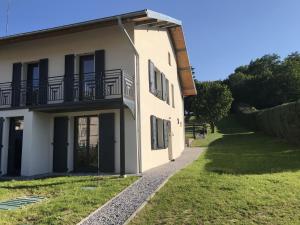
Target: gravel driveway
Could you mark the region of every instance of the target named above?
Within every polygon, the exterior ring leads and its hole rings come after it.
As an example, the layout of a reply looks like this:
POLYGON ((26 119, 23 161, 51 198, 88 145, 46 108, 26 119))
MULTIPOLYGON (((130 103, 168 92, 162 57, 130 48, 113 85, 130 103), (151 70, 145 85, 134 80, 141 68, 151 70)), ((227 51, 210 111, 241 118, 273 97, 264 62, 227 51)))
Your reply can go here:
POLYGON ((97 210, 85 219, 78 224, 84 225, 97 224, 110 225, 114 225, 123 224, 146 202, 149 197, 155 193, 155 191, 163 185, 169 177, 179 170, 191 163, 192 161, 196 160, 202 151, 200 148, 186 148, 180 157, 173 162, 168 163, 145 172, 140 179, 126 189, 106 204, 97 210))

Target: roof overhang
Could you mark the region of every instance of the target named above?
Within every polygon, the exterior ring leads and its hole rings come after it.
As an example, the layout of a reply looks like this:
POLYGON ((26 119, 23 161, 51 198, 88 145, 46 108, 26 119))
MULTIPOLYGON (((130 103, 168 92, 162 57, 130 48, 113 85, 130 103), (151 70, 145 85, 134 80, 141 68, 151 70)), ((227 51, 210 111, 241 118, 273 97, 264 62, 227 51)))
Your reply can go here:
POLYGON ((134 23, 135 26, 146 26, 159 28, 168 30, 172 40, 175 52, 178 69, 178 74, 181 82, 182 94, 186 96, 196 95, 197 94, 193 78, 185 42, 181 21, 175 19, 166 15, 149 10, 141 10, 143 11, 138 11, 104 18, 66 25, 53 28, 18 34, 4 37, 0 37, 0 47, 3 46, 15 43, 51 37, 79 32, 94 29, 101 27, 112 26, 118 24, 118 18, 121 18, 123 23, 134 23))

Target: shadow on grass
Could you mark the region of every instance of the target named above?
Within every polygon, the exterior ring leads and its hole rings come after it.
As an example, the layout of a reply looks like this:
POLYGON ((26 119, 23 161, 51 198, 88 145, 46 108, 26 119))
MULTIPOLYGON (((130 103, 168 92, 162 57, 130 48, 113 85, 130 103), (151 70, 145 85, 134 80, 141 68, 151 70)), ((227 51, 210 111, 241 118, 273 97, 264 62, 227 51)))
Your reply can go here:
POLYGON ((216 140, 209 144, 208 149, 204 156, 209 160, 205 167, 206 170, 211 172, 231 174, 257 174, 274 173, 286 171, 296 171, 300 169, 300 147, 289 144, 282 140, 267 136, 261 133, 257 133, 251 132, 240 126, 234 118, 230 117, 228 119, 221 121, 218 127, 219 132, 223 134, 222 138, 216 140))
POLYGON ((107 180, 118 179, 118 177, 106 177, 105 179, 102 177, 91 177, 93 178, 79 179, 73 179, 61 181, 51 181, 44 179, 37 180, 31 181, 20 181, 20 184, 5 185, 1 185, 1 181, 0 184, 0 189, 28 189, 28 188, 32 189, 37 188, 50 187, 62 185, 69 185, 79 183, 85 183, 99 181, 107 180))

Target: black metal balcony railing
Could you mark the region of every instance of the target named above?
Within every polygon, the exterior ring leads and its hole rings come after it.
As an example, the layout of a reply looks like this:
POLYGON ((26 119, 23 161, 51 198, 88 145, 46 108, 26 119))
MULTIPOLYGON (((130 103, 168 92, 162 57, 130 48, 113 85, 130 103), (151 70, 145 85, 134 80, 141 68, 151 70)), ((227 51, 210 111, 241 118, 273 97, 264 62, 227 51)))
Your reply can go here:
POLYGON ((95 101, 105 99, 128 98, 126 99, 134 100, 135 91, 134 90, 134 78, 123 71, 118 69, 119 70, 108 70, 96 77, 95 73, 81 74, 77 74, 68 77, 62 76, 49 77, 47 81, 35 80, 30 81, 26 80, 21 81, 20 84, 14 86, 12 82, 0 83, 0 108, 34 106, 68 102, 95 101))

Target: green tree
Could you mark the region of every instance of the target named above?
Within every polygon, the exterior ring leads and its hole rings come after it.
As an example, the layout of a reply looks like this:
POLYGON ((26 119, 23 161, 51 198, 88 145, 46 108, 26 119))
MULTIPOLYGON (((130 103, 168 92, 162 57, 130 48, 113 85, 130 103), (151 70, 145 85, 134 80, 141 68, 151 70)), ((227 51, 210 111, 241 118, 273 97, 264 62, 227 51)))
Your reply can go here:
POLYGON ((229 89, 226 85, 219 81, 209 82, 202 82, 196 81, 197 94, 194 98, 192 105, 193 112, 196 117, 201 121, 210 124, 212 132, 213 134, 215 131, 215 123, 227 115, 231 107, 231 104, 233 100, 232 95, 229 89))
POLYGON ((234 73, 232 74, 224 81, 230 89, 234 98, 234 103, 245 103, 259 109, 272 107, 286 102, 295 101, 300 98, 300 54, 297 52, 291 54, 282 61, 277 54, 267 55, 252 61, 247 65, 236 68, 234 73))

